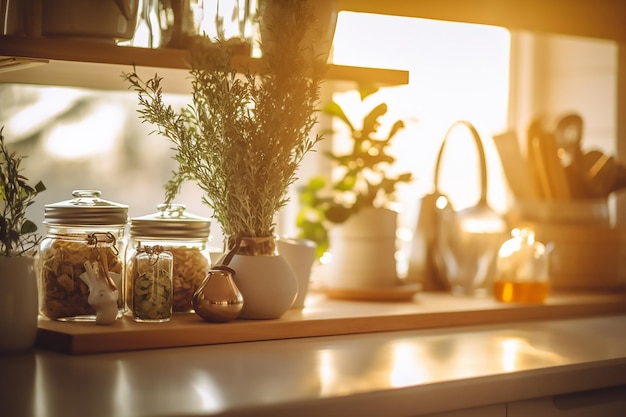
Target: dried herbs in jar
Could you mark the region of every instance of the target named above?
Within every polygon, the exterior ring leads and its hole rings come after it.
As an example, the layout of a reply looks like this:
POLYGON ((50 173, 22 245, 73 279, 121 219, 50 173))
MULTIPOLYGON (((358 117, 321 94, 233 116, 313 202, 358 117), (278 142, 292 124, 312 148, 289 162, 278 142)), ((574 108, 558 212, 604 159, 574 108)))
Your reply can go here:
POLYGON ((172 254, 173 260, 173 313, 193 312, 192 300, 194 292, 198 289, 211 267, 208 249, 208 243, 210 235, 210 220, 202 217, 185 212, 185 205, 173 205, 160 204, 157 213, 131 219, 130 226, 130 242, 126 259, 130 261, 134 254, 135 249, 143 245, 159 245, 172 254))
POLYGON ((172 318, 173 295, 173 282, 172 278, 173 268, 173 255, 160 245, 141 245, 134 250, 133 255, 128 265, 127 277, 128 295, 128 307, 135 321, 148 322, 161 322, 168 321, 172 318))

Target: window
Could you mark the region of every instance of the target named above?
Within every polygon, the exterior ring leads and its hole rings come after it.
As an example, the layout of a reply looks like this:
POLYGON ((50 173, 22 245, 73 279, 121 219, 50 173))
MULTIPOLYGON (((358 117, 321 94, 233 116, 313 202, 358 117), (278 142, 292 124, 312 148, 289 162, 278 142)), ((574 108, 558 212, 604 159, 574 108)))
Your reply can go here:
MULTIPOLYGON (((588 121, 585 143, 612 153, 615 149, 617 45, 613 42, 558 36, 537 36, 509 31, 498 27, 398 17, 341 12, 334 40, 333 61, 340 64, 409 69, 409 85, 381 89, 378 97, 389 104, 388 120, 405 119, 408 127, 395 138, 394 150, 399 159, 395 169, 414 171, 416 182, 402 189, 399 195, 403 207, 401 225, 405 234, 411 232, 417 215, 419 198, 432 187, 435 157, 447 128, 455 120, 466 119, 475 125, 483 138, 488 161, 490 203, 496 210, 505 211, 510 202, 499 159, 491 139, 492 135, 514 128, 522 137, 525 126, 536 110, 556 113, 578 109, 588 121)), ((0 94, 7 105, 0 109, 6 139, 29 157, 23 162, 29 178, 44 180, 48 189, 30 210, 35 220, 43 220, 43 205, 67 199, 73 189, 87 188, 101 189, 104 198, 129 205, 131 217, 154 212, 163 197, 163 187, 176 163, 171 160, 168 141, 149 134, 153 127, 138 121, 136 96, 131 92, 116 92, 17 85, 0 85, 0 94)), ((471 204, 476 200, 477 172, 475 152, 470 138, 458 138, 453 149, 447 149, 442 186, 459 208, 471 204)), ((199 190, 189 183, 178 200, 196 214, 210 217, 209 209, 201 204, 199 190)), ((352 83, 328 82, 327 88, 334 91, 334 98, 345 106, 360 103, 352 83)), ((297 199, 292 198, 291 206, 280 215, 279 234, 294 233, 293 219, 297 199)), ((321 151, 307 157, 299 176, 304 181, 318 169, 321 151)), ((176 106, 188 102, 185 96, 170 95, 167 100, 176 106)), ((213 224, 214 246, 221 247, 219 227, 213 224)), ((324 141, 320 146, 341 146, 341 138, 324 141)), ((354 108, 354 120, 360 120, 359 108, 354 108)))

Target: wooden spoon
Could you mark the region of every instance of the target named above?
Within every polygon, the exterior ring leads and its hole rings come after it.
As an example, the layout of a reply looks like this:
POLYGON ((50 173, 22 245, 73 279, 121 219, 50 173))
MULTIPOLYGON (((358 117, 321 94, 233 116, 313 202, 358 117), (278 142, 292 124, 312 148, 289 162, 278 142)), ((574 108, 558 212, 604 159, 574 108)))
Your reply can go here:
POLYGON ((554 133, 556 144, 560 150, 559 155, 564 166, 576 165, 582 155, 581 144, 582 140, 583 122, 582 118, 579 114, 572 113, 564 116, 558 121, 554 133))
POLYGON ((554 131, 554 135, 558 149, 557 151, 561 162, 565 169, 570 192, 572 198, 586 198, 590 196, 587 180, 581 164, 583 153, 581 146, 583 129, 583 120, 581 116, 575 113, 570 113, 560 118, 558 121, 554 131))
POLYGON ((613 190, 618 178, 618 165, 613 157, 604 154, 597 150, 593 150, 584 154, 579 162, 590 193, 592 197, 607 197, 613 190))

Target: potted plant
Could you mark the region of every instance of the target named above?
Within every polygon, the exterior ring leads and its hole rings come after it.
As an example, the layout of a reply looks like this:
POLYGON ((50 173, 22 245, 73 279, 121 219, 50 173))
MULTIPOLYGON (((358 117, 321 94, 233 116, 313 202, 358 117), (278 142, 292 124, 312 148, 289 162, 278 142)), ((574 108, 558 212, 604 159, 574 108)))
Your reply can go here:
POLYGON ((0 132, 0 201, 2 212, 0 219, 0 334, 0 351, 17 351, 27 349, 33 346, 37 329, 38 304, 37 299, 37 286, 35 270, 35 255, 41 239, 37 234, 37 225, 26 217, 26 209, 33 204, 35 197, 46 188, 40 180, 34 187, 28 184, 28 179, 22 174, 20 165, 23 158, 9 151, 6 145, 2 128, 0 132))
MULTIPOLYGON (((318 245, 318 257, 330 249, 335 266, 331 275, 348 279, 352 276, 359 276, 359 282, 347 284, 351 286, 370 285, 367 275, 385 275, 388 282, 395 282, 395 250, 396 214, 390 207, 398 184, 412 181, 412 174, 407 172, 396 175, 389 174, 389 169, 397 160, 388 152, 393 139, 404 126, 403 120, 396 120, 385 137, 380 131, 381 124, 379 119, 387 113, 388 107, 385 102, 377 104, 364 116, 360 127, 354 124, 338 103, 332 101, 323 108, 324 113, 341 121, 348 129, 351 142, 350 151, 343 153, 328 151, 324 153, 337 168, 338 175, 329 182, 324 176, 314 176, 300 192, 301 208, 296 220, 301 237, 315 241, 318 245), (362 263, 373 255, 378 267, 362 263), (375 244, 381 243, 386 244, 386 250, 375 244), (355 244, 348 244, 351 239, 355 244)), ((363 105, 378 91, 374 86, 359 86, 360 98, 363 105)))
POLYGON ((172 142, 178 167, 166 187, 166 204, 171 203, 186 180, 193 180, 203 192, 202 201, 212 209, 226 239, 225 251, 238 250, 229 265, 236 273, 234 279, 245 300, 240 318, 278 318, 291 306, 297 291, 295 277, 284 260, 275 256, 275 214, 287 201, 287 189, 296 180, 296 172, 304 156, 322 137, 318 135, 312 137, 311 132, 317 121, 316 107, 327 63, 316 58, 313 46, 307 40, 312 28, 311 1, 282 0, 272 9, 271 22, 280 22, 280 27, 268 25, 272 35, 264 47, 264 54, 257 72, 245 70, 240 74, 233 65, 232 53, 228 43, 203 37, 195 40, 189 49, 189 61, 192 84, 192 103, 178 112, 163 102, 161 91, 161 79, 157 76, 144 83, 135 72, 123 75, 138 94, 141 119, 156 126, 157 131, 172 142), (279 277, 286 268, 290 277, 282 282, 279 277))

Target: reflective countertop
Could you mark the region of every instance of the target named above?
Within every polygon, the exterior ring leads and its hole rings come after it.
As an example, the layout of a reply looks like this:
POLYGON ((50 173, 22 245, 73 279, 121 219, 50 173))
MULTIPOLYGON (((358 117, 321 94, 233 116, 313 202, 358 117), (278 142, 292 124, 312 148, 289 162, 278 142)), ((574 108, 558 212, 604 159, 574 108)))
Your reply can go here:
POLYGON ((322 337, 74 356, 40 350, 25 354, 0 357, 0 416, 72 417, 238 415, 360 415, 409 416, 626 384, 626 315, 560 320, 532 321, 508 324, 322 337))

